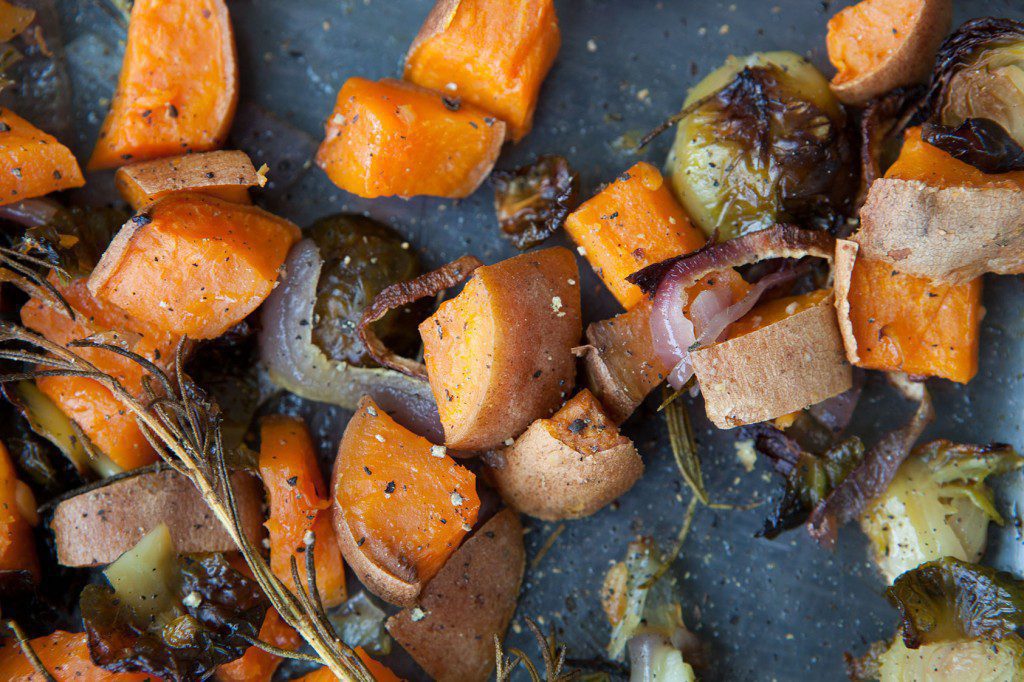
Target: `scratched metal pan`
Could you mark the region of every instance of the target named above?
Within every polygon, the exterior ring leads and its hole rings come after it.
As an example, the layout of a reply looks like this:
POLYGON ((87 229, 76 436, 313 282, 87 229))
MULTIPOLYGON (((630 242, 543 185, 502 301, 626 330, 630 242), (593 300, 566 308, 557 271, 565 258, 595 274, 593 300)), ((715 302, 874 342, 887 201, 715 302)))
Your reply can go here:
MULTIPOLYGON (((498 234, 488 186, 461 202, 432 199, 365 201, 339 191, 309 162, 338 89, 349 76, 376 78, 399 75, 403 56, 433 0, 231 0, 241 65, 242 102, 234 142, 272 166, 272 181, 260 201, 302 225, 335 211, 363 211, 396 227, 432 266, 469 252, 490 263, 515 253, 498 234)), ((519 145, 505 149, 498 167, 512 167, 541 153, 564 154, 581 173, 584 197, 640 158, 661 165, 669 140, 660 139, 639 158, 619 143, 651 128, 680 106, 687 89, 731 54, 786 49, 804 54, 830 74, 823 43, 826 20, 846 3, 812 0, 557 0, 564 45, 544 87, 533 132, 519 145)), ((703 680, 842 680, 842 653, 892 633, 896 615, 881 596, 883 585, 868 563, 864 538, 852 527, 843 532, 835 553, 823 552, 798 531, 771 542, 753 538, 766 509, 745 511, 701 510, 673 574, 680 586, 687 623, 711 646, 712 658, 703 680)), ((646 460, 647 474, 620 502, 589 518, 561 525, 527 521, 527 554, 532 560, 553 533, 563 530, 541 559, 529 565, 510 643, 536 653, 521 624, 527 615, 556 628, 576 659, 601 659, 610 632, 598 604, 599 585, 610 563, 622 557, 629 539, 643 532, 667 546, 678 532, 688 497, 672 459, 662 418, 648 404, 624 426, 646 460)), ((1018 278, 1004 277, 986 281, 981 370, 968 388, 934 382, 939 417, 928 434, 970 441, 1004 441, 1022 447, 1024 287, 1018 278)), ((70 106, 73 125, 62 132, 82 159, 87 157, 114 86, 123 48, 124 27, 100 7, 102 0, 33 0, 59 18, 66 54, 65 74, 41 73, 37 89, 40 118, 70 106)), ((779 485, 762 465, 747 473, 734 454, 733 434, 711 430, 698 398, 692 405, 708 488, 716 501, 741 504, 774 496, 779 485)), ((852 429, 869 440, 907 417, 908 407, 876 380, 870 380, 852 429)), ((344 411, 292 402, 315 425, 325 459, 330 457, 347 416, 344 411)), ((1024 545, 1011 523, 993 533, 987 559, 1001 568, 1024 570, 1024 545)), ((984 14, 1024 18, 1020 0, 956 0, 956 22, 984 14)), ((615 312, 615 303, 583 263, 585 317, 596 320, 615 312)), ((1013 498, 1022 495, 1019 473, 1000 484, 1000 504, 1008 518, 1016 518, 1013 498)), ((398 652, 389 661, 404 677, 426 678, 398 652)), ((93 187, 110 187, 108 175, 92 181, 93 187)))

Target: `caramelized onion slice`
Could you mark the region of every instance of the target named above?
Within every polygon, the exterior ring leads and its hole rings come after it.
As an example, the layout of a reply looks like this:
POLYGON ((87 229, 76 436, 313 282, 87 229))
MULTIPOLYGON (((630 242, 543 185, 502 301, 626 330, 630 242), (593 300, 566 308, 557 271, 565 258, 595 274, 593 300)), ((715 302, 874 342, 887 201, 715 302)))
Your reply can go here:
POLYGON ((426 380, 428 374, 424 364, 398 355, 389 349, 374 332, 372 324, 381 319, 390 311, 407 306, 423 298, 436 295, 449 288, 464 282, 483 263, 473 256, 465 255, 454 261, 411 280, 392 284, 381 291, 366 309, 358 325, 358 334, 371 355, 379 364, 415 378, 426 380))
POLYGON ((323 264, 318 248, 311 240, 302 240, 293 247, 284 265, 284 274, 278 286, 269 296, 262 309, 262 329, 259 339, 261 361, 275 384, 305 399, 334 404, 353 411, 363 395, 370 395, 378 405, 390 413, 403 426, 438 443, 443 435, 433 395, 427 382, 387 368, 363 368, 331 360, 312 342, 313 314, 317 284, 323 264))

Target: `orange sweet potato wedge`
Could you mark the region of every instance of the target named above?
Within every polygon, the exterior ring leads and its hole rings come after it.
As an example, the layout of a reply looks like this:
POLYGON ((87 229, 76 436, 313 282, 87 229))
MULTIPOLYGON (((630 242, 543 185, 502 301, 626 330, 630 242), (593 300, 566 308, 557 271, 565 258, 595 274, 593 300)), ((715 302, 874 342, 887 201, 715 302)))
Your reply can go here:
MULTIPOLYGON (((155 682, 152 675, 144 673, 113 673, 94 664, 90 657, 86 634, 56 631, 48 635, 31 639, 29 644, 51 676, 62 682, 155 682)), ((46 678, 39 673, 13 638, 7 638, 0 650, 0 679, 12 682, 46 682, 46 678)))
POLYGON ((460 199, 472 194, 490 172, 498 156, 505 137, 505 124, 484 110, 467 103, 459 103, 438 93, 412 84, 390 79, 375 82, 359 78, 349 78, 339 92, 334 110, 326 124, 326 136, 317 153, 316 162, 339 188, 363 197, 428 195, 460 199))
POLYGON ((502 0, 438 0, 413 43, 406 57, 404 78, 419 85, 443 92, 485 109, 507 123, 509 137, 517 142, 530 131, 542 83, 559 50, 561 38, 553 0, 524 0, 517 2, 502 0))
POLYGON ((559 408, 572 389, 575 373, 575 359, 571 351, 582 335, 578 271, 574 255, 565 248, 557 247, 524 254, 478 269, 459 295, 441 304, 436 313, 419 325, 429 381, 438 406, 447 446, 461 450, 483 450, 498 447, 522 433, 535 419, 548 417, 559 408))
MULTIPOLYGON (((251 646, 240 658, 218 667, 214 677, 219 682, 271 682, 273 676, 283 659, 256 646, 251 646)), ((297 651, 302 645, 304 641, 296 631, 286 623, 277 611, 271 607, 267 611, 258 636, 261 641, 289 651, 297 651)))
POLYGON ((117 90, 88 165, 89 170, 115 168, 127 163, 219 148, 226 138, 234 116, 238 95, 238 73, 234 39, 228 9, 224 0, 136 0, 131 11, 127 43, 117 90))
POLYGON ((937 50, 948 32, 952 18, 952 0, 865 0, 840 11, 828 22, 827 47, 830 60, 838 71, 831 84, 835 95, 846 104, 862 104, 897 87, 924 81, 930 73, 937 50))
POLYGON ((291 558, 295 557, 302 586, 306 588, 307 576, 305 554, 307 533, 312 532, 315 538, 314 560, 317 585, 323 603, 328 607, 336 606, 346 599, 344 567, 329 508, 328 492, 318 465, 315 448, 307 427, 301 419, 283 416, 270 416, 261 423, 260 473, 269 498, 269 518, 265 525, 269 532, 271 568, 277 577, 294 591, 291 558))
POLYGON ((476 522, 480 504, 474 475, 449 457, 442 446, 436 446, 399 425, 368 397, 364 397, 348 425, 339 446, 333 474, 333 504, 334 520, 344 557, 365 586, 382 599, 398 605, 412 605, 422 589, 438 572, 476 522))
POLYGON ((547 520, 585 517, 592 514, 629 490, 643 473, 643 463, 632 442, 621 434, 590 391, 583 389, 550 418, 535 421, 513 445, 490 458, 488 472, 493 483, 509 506, 525 514, 547 520))
POLYGON ((32 524, 36 519, 36 510, 34 498, 31 491, 26 484, 19 480, 7 448, 0 442, 0 574, 7 572, 24 572, 34 582, 38 582, 40 575, 40 568, 32 531, 32 524))
POLYGON ((18 36, 28 28, 35 18, 37 12, 33 9, 12 4, 6 0, 0 0, 0 41, 7 42, 18 36))
POLYGON ((581 206, 566 219, 565 228, 609 289, 627 310, 639 303, 642 297, 641 289, 625 280, 627 276, 651 264, 698 249, 706 242, 703 233, 692 225, 683 208, 678 203, 658 170, 646 162, 639 162, 581 206))
POLYGON ((209 195, 236 203, 251 204, 248 188, 261 184, 261 179, 247 154, 240 151, 212 151, 136 163, 120 167, 115 176, 117 188, 122 197, 136 210, 140 210, 170 193, 188 191, 209 195))
MULTIPOLYGON (((74 320, 63 310, 33 297, 21 309, 21 320, 25 326, 61 346, 99 334, 109 341, 116 341, 161 366, 166 366, 174 358, 178 338, 157 331, 112 305, 96 300, 88 290, 84 278, 64 283, 52 272, 49 279, 76 313, 74 320)), ((134 469, 156 461, 157 456, 140 429, 133 415, 105 386, 89 378, 51 376, 36 379, 37 387, 78 425, 93 444, 123 470, 134 469)), ((143 370, 138 364, 113 352, 90 348, 72 348, 74 352, 115 378, 130 392, 141 397, 143 370)))
POLYGON ((294 224, 260 209, 194 193, 168 195, 128 221, 113 240, 88 280, 88 288, 98 300, 112 304, 163 332, 195 339, 217 338, 257 308, 274 288, 278 272, 291 246, 300 238, 299 230, 294 224))
POLYGON ((841 242, 837 247, 836 270, 836 288, 839 317, 848 359, 853 363, 864 368, 946 378, 959 383, 967 383, 977 373, 982 303, 982 280, 978 278, 967 283, 954 285, 901 273, 887 262, 858 256, 855 242, 841 242))
POLYGON ((81 187, 85 182, 77 161, 71 151, 52 136, 40 130, 8 109, 0 108, 0 206, 70 188, 81 187))

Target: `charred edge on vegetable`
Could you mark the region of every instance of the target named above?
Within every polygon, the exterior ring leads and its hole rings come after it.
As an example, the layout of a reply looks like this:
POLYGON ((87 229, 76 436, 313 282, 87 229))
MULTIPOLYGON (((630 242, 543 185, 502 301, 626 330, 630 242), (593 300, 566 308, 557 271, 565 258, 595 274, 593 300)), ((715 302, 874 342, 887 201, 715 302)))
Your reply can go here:
POLYGON ((1000 124, 989 119, 979 118, 969 118, 956 127, 927 122, 922 125, 922 140, 987 174, 1000 174, 1024 170, 1024 150, 1000 124))
POLYGON ((517 249, 524 250, 537 245, 555 233, 563 224, 576 203, 578 191, 578 175, 563 156, 546 155, 538 158, 534 162, 511 171, 496 171, 491 174, 491 180, 495 195, 495 207, 501 229, 517 249))

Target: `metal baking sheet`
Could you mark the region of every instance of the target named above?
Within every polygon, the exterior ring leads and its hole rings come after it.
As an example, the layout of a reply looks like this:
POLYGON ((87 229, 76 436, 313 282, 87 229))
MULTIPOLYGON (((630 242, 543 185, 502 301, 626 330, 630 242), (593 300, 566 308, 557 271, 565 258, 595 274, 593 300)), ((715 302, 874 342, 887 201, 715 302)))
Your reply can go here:
MULTIPOLYGON (((233 141, 270 165, 272 182, 260 201, 300 224, 337 211, 365 212, 396 227, 432 266, 470 252, 491 263, 516 253, 498 234, 489 187, 460 202, 431 199, 366 201, 338 191, 309 161, 340 85, 350 76, 374 78, 399 75, 403 55, 433 3, 428 0, 231 0, 241 65, 243 102, 233 141)), ((647 131, 680 106, 687 89, 731 54, 787 49, 804 54, 829 74, 824 44, 826 19, 847 3, 812 0, 556 0, 564 44, 543 91, 534 130, 521 144, 505 149, 498 166, 509 169, 542 153, 564 154, 581 173, 583 197, 641 158, 661 166, 671 135, 664 136, 638 157, 621 144, 647 131)), ((700 676, 705 680, 843 680, 842 653, 893 633, 896 615, 881 595, 884 585, 867 560, 865 540, 853 526, 845 529, 834 554, 820 550, 800 531, 770 541, 753 538, 767 509, 745 511, 701 509, 672 576, 679 583, 686 621, 711 648, 711 666, 700 676)), ((610 632, 597 601, 603 574, 636 534, 649 534, 667 548, 679 530, 689 494, 674 466, 661 416, 648 404, 624 426, 646 460, 647 474, 619 503, 589 518, 563 525, 526 520, 528 555, 531 561, 554 533, 562 531, 543 557, 529 566, 509 643, 536 654, 536 647, 521 624, 527 615, 557 630, 574 659, 601 659, 610 632)), ((986 280, 981 370, 968 388, 933 381, 939 417, 928 435, 971 441, 1005 441, 1021 447, 1024 286, 1016 276, 986 280)), ((64 136, 83 160, 88 155, 115 84, 123 48, 124 26, 101 7, 105 0, 35 0, 60 12, 75 124, 64 136)), ((716 502, 742 504, 772 498, 780 484, 761 464, 748 473, 735 456, 733 433, 712 430, 698 400, 691 400, 708 489, 716 502)), ((911 410, 875 377, 870 378, 852 430, 868 440, 901 422, 911 410)), ((1001 568, 1024 570, 1024 546, 1016 524, 993 530, 987 559, 1001 568)), ((317 430, 324 457, 331 458, 346 417, 343 411, 293 402, 292 407, 308 415, 317 430)), ((956 23, 981 14, 1024 18, 1020 0, 956 0, 956 23)), ((600 319, 616 312, 616 303, 581 260, 586 319, 600 319)), ((1015 520, 1022 475, 1013 473, 1000 483, 1000 510, 1015 520)), ((109 174, 93 178, 82 201, 105 201, 111 186, 109 174)), ((409 680, 426 677, 399 653, 388 661, 409 680)))

